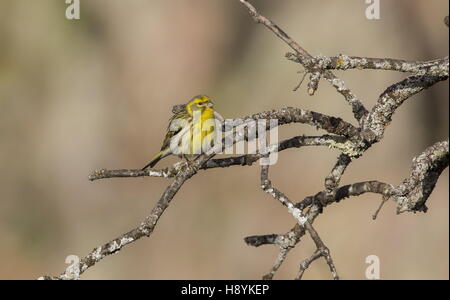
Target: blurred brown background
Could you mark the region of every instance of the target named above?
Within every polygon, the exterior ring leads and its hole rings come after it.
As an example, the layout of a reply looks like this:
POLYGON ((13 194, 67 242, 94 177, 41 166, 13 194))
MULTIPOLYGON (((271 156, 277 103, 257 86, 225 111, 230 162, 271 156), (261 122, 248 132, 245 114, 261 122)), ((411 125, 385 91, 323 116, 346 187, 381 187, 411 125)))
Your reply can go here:
MULTIPOLYGON (((215 100, 217 110, 226 118, 234 118, 273 108, 295 106, 341 117, 354 123, 349 105, 324 81, 314 97, 306 96, 305 83, 299 92, 291 92, 299 79, 299 66, 283 58, 289 48, 262 26, 255 23, 238 1, 215 1, 81 0, 81 20, 66 20, 64 0, 1 0, 0 8, 0 279, 32 279, 45 274, 57 275, 66 268, 65 257, 71 254, 83 256, 95 247, 136 226, 145 217, 168 183, 166 178, 117 179, 89 182, 86 176, 96 168, 135 168, 144 166, 160 146, 172 105, 185 102, 194 95, 205 92, 215 100)), ((285 232, 295 223, 284 207, 259 189, 259 169, 257 164, 251 167, 238 167, 201 172, 186 184, 163 216, 151 238, 141 240, 86 272, 83 279, 257 279, 269 270, 278 252, 277 247, 250 248, 242 240, 247 235, 285 232)), ((366 256, 373 254, 380 256, 382 279, 449 279, 449 213, 448 169, 442 175, 428 203, 429 213, 396 215, 394 203, 387 204, 376 221, 370 219, 380 200, 380 196, 368 195, 349 199, 327 208, 314 224, 331 250, 342 279, 364 279, 366 256)), ((365 1, 306 1, 253 1, 257 8, 283 28, 312 54, 333 55, 339 54, 424 60, 448 56, 448 30, 442 20, 448 12, 448 0, 381 1, 381 19, 372 21, 365 19, 365 1)), ((448 80, 412 98, 399 109, 383 140, 348 168, 342 183, 375 179, 397 184, 409 173, 412 158, 432 143, 448 138, 448 80)), ((335 162, 338 151, 322 148, 304 148, 284 151, 270 173, 274 184, 296 201, 322 190, 324 178, 335 162)), ((369 108, 387 86, 404 78, 405 74, 381 71, 349 71, 339 74, 369 108)), ((314 244, 305 236, 275 277, 281 279, 294 278, 300 261, 312 253, 314 244)), ((309 279, 329 279, 330 275, 325 262, 314 263, 304 276, 309 279)), ((280 137, 319 133, 303 124, 281 128, 280 137)), ((165 166, 177 160, 168 157, 160 165, 165 166)))

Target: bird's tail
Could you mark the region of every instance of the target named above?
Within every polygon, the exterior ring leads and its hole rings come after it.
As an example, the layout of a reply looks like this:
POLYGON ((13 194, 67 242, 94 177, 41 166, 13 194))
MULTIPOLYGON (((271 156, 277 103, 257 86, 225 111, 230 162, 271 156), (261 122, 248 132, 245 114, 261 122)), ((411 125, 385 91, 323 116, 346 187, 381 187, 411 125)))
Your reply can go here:
POLYGON ((141 169, 144 170, 150 167, 151 168, 157 164, 161 159, 165 157, 163 154, 164 154, 164 151, 160 151, 144 168, 141 169))

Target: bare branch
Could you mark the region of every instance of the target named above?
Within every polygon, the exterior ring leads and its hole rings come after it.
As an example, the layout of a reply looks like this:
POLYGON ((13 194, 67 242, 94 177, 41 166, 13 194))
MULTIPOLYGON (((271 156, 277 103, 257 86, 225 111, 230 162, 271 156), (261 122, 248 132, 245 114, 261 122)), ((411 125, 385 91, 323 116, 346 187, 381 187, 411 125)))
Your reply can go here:
POLYGON ((247 245, 255 247, 258 247, 262 245, 271 244, 279 244, 279 240, 281 235, 277 234, 270 234, 268 235, 263 235, 257 236, 259 235, 245 237, 244 240, 247 245))
POLYGON ((441 81, 448 79, 448 74, 445 76, 441 76, 417 75, 411 76, 387 88, 380 96, 378 101, 372 109, 367 119, 364 123, 363 135, 367 141, 373 143, 381 140, 383 136, 385 129, 391 121, 392 116, 396 110, 405 100, 427 88, 441 81))
POLYGON ((405 179, 401 185, 397 189, 396 201, 398 205, 397 212, 400 213, 408 211, 416 212, 417 211, 422 211, 426 212, 427 208, 425 203, 433 191, 439 177, 443 170, 449 166, 449 140, 433 144, 417 157, 413 159, 412 171, 409 177, 405 179))
POLYGON ((348 165, 351 163, 351 158, 349 155, 345 154, 341 154, 332 170, 325 180, 325 189, 330 192, 332 192, 339 184, 341 178, 348 165))
POLYGON ((280 250, 274 263, 270 271, 261 278, 264 280, 272 280, 274 275, 281 266, 287 257, 287 256, 289 252, 292 248, 286 248, 280 247, 280 250))
MULTIPOLYGON (((448 75, 449 60, 448 57, 441 59, 426 61, 408 61, 399 59, 387 58, 377 58, 350 56, 341 54, 333 57, 318 56, 314 57, 316 63, 321 69, 332 70, 366 69, 377 70, 385 70, 412 73, 416 75, 421 75, 426 74, 436 76, 443 76, 448 75)), ((287 53, 286 56, 288 59, 298 63, 301 63, 298 57, 293 53, 287 53)))
POLYGON ((331 257, 329 249, 326 246, 312 225, 307 221, 306 221, 304 225, 314 242, 317 248, 317 249, 321 255, 326 261, 330 269, 330 271, 333 277, 333 279, 338 280, 339 278, 337 271, 334 265, 334 263, 331 257))
POLYGON ((298 280, 301 280, 305 271, 309 268, 310 264, 322 256, 322 253, 318 250, 316 250, 310 257, 302 261, 300 264, 299 272, 296 278, 294 279, 298 280))
POLYGON ((160 170, 150 169, 144 169, 146 170, 138 169, 127 169, 109 170, 105 169, 97 170, 88 176, 88 180, 92 181, 109 178, 132 177, 145 177, 147 176, 152 177, 156 177, 171 178, 177 175, 183 166, 184 163, 180 162, 166 168, 160 170))
POLYGON ((310 125, 324 130, 331 134, 341 135, 346 137, 357 136, 359 133, 359 129, 339 118, 334 117, 311 111, 290 107, 286 107, 279 109, 255 114, 243 119, 244 122, 250 119, 255 120, 266 120, 277 119, 279 125, 282 125, 294 123, 301 123, 310 125))
MULTIPOLYGON (((268 176, 269 166, 265 165, 261 167, 261 188, 282 204, 287 207, 290 214, 292 214, 300 226, 306 229, 315 243, 319 252, 325 259, 329 267, 334 279, 339 279, 338 275, 329 251, 319 236, 317 232, 313 227, 307 217, 304 216, 300 209, 295 207, 294 203, 289 200, 287 196, 277 189, 272 186, 268 176)), ((268 275, 264 276, 264 279, 271 279, 276 271, 284 261, 289 251, 294 246, 290 245, 287 247, 280 246, 280 252, 274 265, 268 275)), ((299 239, 295 239, 298 244, 299 239)))

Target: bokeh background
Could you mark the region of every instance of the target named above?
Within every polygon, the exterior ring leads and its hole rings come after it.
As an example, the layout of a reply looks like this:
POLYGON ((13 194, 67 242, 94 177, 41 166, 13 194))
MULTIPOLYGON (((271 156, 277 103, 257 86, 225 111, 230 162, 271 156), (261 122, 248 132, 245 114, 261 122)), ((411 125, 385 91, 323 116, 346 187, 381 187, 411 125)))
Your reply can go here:
MULTIPOLYGON (((264 27, 255 23, 238 1, 178 0, 167 1, 129 0, 81 0, 81 20, 68 21, 65 17, 66 6, 62 0, 1 0, 0 9, 0 279, 32 279, 45 274, 57 275, 66 268, 66 255, 83 256, 95 247, 138 225, 150 211, 168 183, 168 178, 115 179, 88 182, 87 175, 97 168, 136 168, 144 166, 159 148, 173 105, 183 103, 195 94, 204 93, 214 98, 217 110, 226 118, 235 118, 269 109, 293 106, 341 117, 354 123, 349 105, 324 81, 314 97, 307 96, 305 83, 298 92, 291 91, 299 80, 301 67, 283 58, 289 48, 264 27)), ((243 238, 248 235, 286 232, 295 222, 286 209, 259 189, 259 166, 238 167, 201 172, 185 184, 161 219, 151 238, 143 239, 113 256, 109 257, 85 273, 82 279, 257 279, 269 270, 278 252, 275 246, 252 248, 245 245, 243 238)), ((341 278, 364 279, 366 256, 374 254, 380 257, 382 279, 449 279, 449 207, 448 174, 445 170, 428 202, 429 213, 395 215, 394 203, 387 204, 376 221, 370 219, 381 198, 375 195, 363 195, 328 207, 314 224, 331 250, 341 278)), ((381 0, 381 20, 366 20, 364 13, 366 6, 363 0, 333 1, 255 1, 254 4, 310 52, 330 56, 340 54, 420 60, 434 59, 448 55, 448 29, 442 22, 448 11, 448 1, 381 0)), ((414 97, 399 109, 383 140, 350 166, 342 180, 342 184, 374 179, 396 184, 409 174, 412 158, 433 143, 448 138, 448 80, 414 97)), ((322 190, 324 178, 335 162, 339 152, 324 148, 304 148, 284 151, 271 171, 272 182, 295 201, 322 190)), ((369 108, 385 88, 407 76, 396 72, 355 70, 337 73, 369 108)), ((296 275, 299 263, 315 249, 309 237, 304 237, 274 278, 289 279, 296 275)), ((326 263, 319 260, 305 273, 305 279, 330 279, 326 263)), ((298 124, 280 128, 280 138, 296 135, 321 133, 304 125, 298 124)), ((168 157, 159 165, 166 166, 177 160, 168 157)))

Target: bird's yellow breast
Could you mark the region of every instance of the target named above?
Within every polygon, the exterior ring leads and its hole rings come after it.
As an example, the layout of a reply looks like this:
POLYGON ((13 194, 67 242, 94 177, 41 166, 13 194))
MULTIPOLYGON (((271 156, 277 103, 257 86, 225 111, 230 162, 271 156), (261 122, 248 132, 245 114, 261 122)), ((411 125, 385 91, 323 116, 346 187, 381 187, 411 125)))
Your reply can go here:
POLYGON ((210 108, 204 108, 198 120, 194 120, 191 132, 192 143, 191 144, 192 146, 190 150, 195 154, 200 154, 205 152, 209 150, 213 144, 215 137, 215 127, 214 110, 210 108))
POLYGON ((199 155, 208 151, 213 146, 216 135, 216 131, 214 111, 212 108, 203 108, 202 110, 194 111, 188 126, 188 127, 180 132, 178 146, 179 154, 188 155, 199 155))

